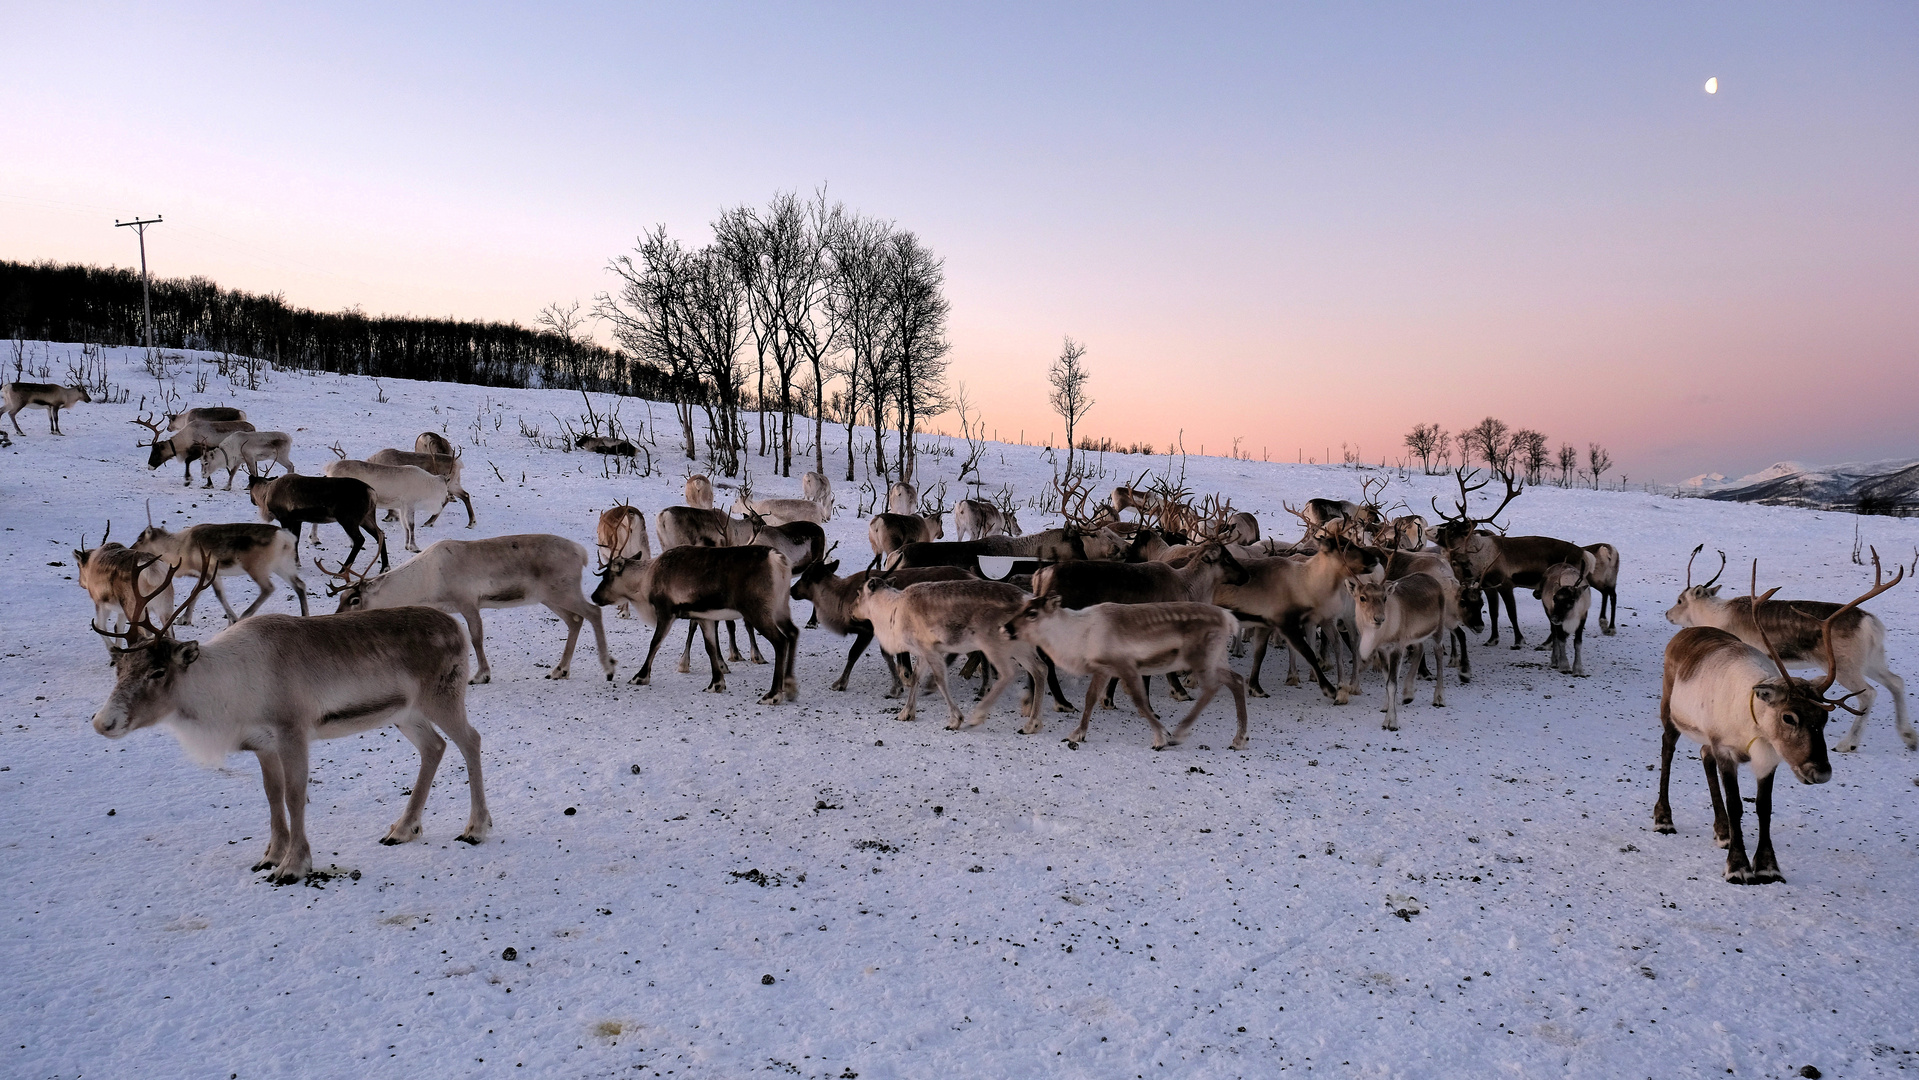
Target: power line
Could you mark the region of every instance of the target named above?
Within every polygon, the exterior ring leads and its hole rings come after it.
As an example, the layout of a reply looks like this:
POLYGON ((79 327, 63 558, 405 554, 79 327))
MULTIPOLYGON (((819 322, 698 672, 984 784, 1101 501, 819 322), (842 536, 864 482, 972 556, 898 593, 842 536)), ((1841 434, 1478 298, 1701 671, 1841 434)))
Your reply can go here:
POLYGON ((152 219, 136 219, 128 221, 115 220, 115 227, 134 227, 139 237, 143 290, 143 311, 146 345, 149 355, 154 351, 151 323, 150 292, 147 265, 144 246, 144 234, 147 226, 163 222, 161 214, 152 219))

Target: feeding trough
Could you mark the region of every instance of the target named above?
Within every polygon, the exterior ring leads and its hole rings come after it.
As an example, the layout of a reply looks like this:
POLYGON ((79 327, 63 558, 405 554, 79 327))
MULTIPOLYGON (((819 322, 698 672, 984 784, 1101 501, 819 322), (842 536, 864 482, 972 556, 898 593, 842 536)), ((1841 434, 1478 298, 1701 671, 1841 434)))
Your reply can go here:
POLYGON ((981 555, 976 558, 981 575, 993 580, 1003 580, 1015 573, 1020 564, 1026 564, 1029 571, 1038 567, 1040 560, 1030 557, 990 555, 981 555))

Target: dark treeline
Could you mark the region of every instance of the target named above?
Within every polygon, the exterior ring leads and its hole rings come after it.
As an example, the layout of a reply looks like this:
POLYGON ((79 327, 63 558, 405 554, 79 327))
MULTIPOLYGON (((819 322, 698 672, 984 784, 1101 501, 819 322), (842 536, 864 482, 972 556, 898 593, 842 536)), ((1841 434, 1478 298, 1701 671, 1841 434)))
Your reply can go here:
MULTIPOLYGON (((315 311, 290 305, 278 294, 254 294, 225 288, 197 277, 152 281, 153 344, 161 348, 208 350, 264 359, 284 368, 516 388, 545 387, 634 395, 658 400, 699 402, 704 395, 696 383, 577 337, 505 323, 315 311)), ((133 347, 143 343, 141 281, 137 270, 67 264, 0 261, 0 336, 133 347)))

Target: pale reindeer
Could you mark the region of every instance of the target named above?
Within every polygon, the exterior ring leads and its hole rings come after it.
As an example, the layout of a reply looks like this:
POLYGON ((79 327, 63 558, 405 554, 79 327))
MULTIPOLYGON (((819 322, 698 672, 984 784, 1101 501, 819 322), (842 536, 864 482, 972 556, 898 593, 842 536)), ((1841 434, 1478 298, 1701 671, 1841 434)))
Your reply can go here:
POLYGON ((684 486, 684 502, 686 506, 698 509, 712 510, 715 506, 713 485, 709 477, 703 474, 688 476, 684 486))
POLYGON ((455 456, 455 452, 449 440, 440 434, 428 431, 420 434, 416 437, 415 452, 419 453, 449 456, 455 456))
POLYGON ((833 508, 833 490, 830 480, 818 471, 806 471, 802 478, 802 492, 805 499, 812 501, 819 507, 821 521, 831 521, 833 508))
MULTIPOLYGON (((148 466, 150 470, 176 458, 183 463, 183 485, 191 485, 190 467, 192 463, 215 449, 233 432, 254 432, 254 426, 244 420, 226 421, 191 420, 169 435, 163 434, 159 425, 150 415, 144 415, 128 422, 147 428, 154 435, 154 441, 143 445, 150 449, 148 466)), ((207 486, 211 487, 211 479, 208 475, 207 486)))
POLYGON ((1057 666, 1072 673, 1091 676, 1078 727, 1065 737, 1069 743, 1084 742, 1101 687, 1109 680, 1119 680, 1152 730, 1154 750, 1181 743, 1197 717, 1224 686, 1234 694, 1238 725, 1230 748, 1242 751, 1247 745, 1246 683, 1229 665, 1229 647, 1239 628, 1233 614, 1207 603, 1100 604, 1077 611, 1066 608, 1058 595, 1028 598, 1000 631, 1009 640, 1025 642, 1039 649, 1057 666), (1169 735, 1146 700, 1143 676, 1189 670, 1200 693, 1192 708, 1169 735))
POLYGON ((18 421, 18 413, 26 408, 35 407, 45 408, 49 416, 50 434, 65 435, 59 428, 58 416, 60 410, 78 403, 92 403, 87 387, 23 382, 9 382, 0 388, 0 400, 9 419, 20 436, 25 434, 18 421))
POLYGON ((344 583, 334 590, 340 597, 340 613, 418 605, 458 614, 465 621, 478 665, 471 678, 474 683, 490 682, 490 666, 485 655, 481 610, 541 604, 566 624, 568 634, 561 657, 545 678, 566 679, 583 623, 592 624, 601 668, 610 682, 616 666, 608 648, 600 610, 581 593, 581 574, 587 566, 587 550, 575 541, 547 534, 520 534, 470 541, 442 540, 397 568, 377 576, 353 575, 348 567, 333 575, 344 583))
MULTIPOLYGON (((460 500, 469 516, 467 528, 475 527, 476 517, 470 495, 463 487, 461 462, 458 455, 418 451, 409 452, 390 448, 371 453, 365 460, 371 464, 393 466, 409 465, 419 468, 446 481, 449 496, 460 500)), ((432 526, 443 511, 443 506, 434 512, 425 524, 432 526)), ((397 515, 389 510, 388 519, 392 519, 397 515)))
POLYGON ((168 430, 177 431, 196 421, 215 422, 238 422, 248 420, 244 411, 234 407, 214 406, 212 407, 198 407, 167 415, 168 430))
POLYGON ((284 432, 236 431, 228 434, 225 439, 202 458, 201 464, 206 487, 211 487, 212 472, 223 467, 227 472, 226 490, 231 490, 236 473, 244 468, 252 478, 262 475, 261 462, 282 465, 286 474, 297 474, 298 470, 290 460, 291 436, 284 432))
MULTIPOLYGON (((1692 558, 1688 561, 1686 583, 1675 605, 1665 615, 1674 626, 1712 626, 1726 631, 1755 648, 1768 637, 1788 666, 1802 668, 1828 664, 1838 684, 1862 698, 1857 717, 1847 735, 1832 748, 1837 752, 1852 753, 1860 744, 1866 721, 1878 695, 1868 679, 1886 686, 1893 698, 1896 728, 1909 749, 1919 749, 1919 736, 1909 719, 1904 680, 1890 669, 1885 652, 1886 628, 1878 617, 1852 604, 1845 609, 1831 602, 1771 599, 1771 592, 1760 598, 1756 608, 1745 598, 1719 599, 1717 582, 1725 566, 1723 551, 1720 572, 1703 585, 1692 585, 1692 558)), ((1703 544, 1693 550, 1693 559, 1703 548, 1703 544)))
POLYGON ((920 582, 901 589, 893 586, 885 575, 868 574, 854 605, 853 615, 869 622, 890 664, 905 655, 912 658, 913 670, 895 675, 905 686, 906 698, 896 716, 901 722, 914 720, 922 675, 939 688, 949 710, 948 730, 979 725, 1023 669, 1034 687, 1021 711, 1029 717, 1021 732, 1030 735, 1040 730, 1039 685, 1041 668, 1032 643, 1012 640, 998 629, 1017 613, 1026 595, 1020 589, 1004 582, 974 580, 920 582), (964 716, 952 695, 945 666, 948 655, 981 652, 999 676, 969 714, 964 716))
POLYGON ((960 501, 953 511, 956 539, 960 542, 983 539, 990 536, 1018 536, 1022 533, 1015 514, 1003 510, 992 502, 982 499, 969 498, 960 501))
POLYGON ((313 861, 305 823, 311 742, 356 734, 393 723, 421 754, 421 766, 404 810, 380 841, 390 846, 420 838, 423 808, 445 746, 441 730, 460 747, 467 770, 472 811, 459 841, 478 845, 492 826, 483 792, 480 736, 467 721, 465 637, 450 616, 424 607, 302 618, 271 614, 240 621, 204 643, 173 639, 169 626, 151 629, 152 637, 115 650, 116 684, 92 721, 95 731, 113 740, 157 724, 167 727, 193 759, 214 766, 236 751, 256 754, 270 811, 270 842, 254 870, 272 869, 269 880, 280 885, 300 881, 310 873, 313 861))
POLYGON ((916 485, 908 481, 900 480, 890 484, 887 491, 887 512, 898 515, 910 516, 919 513, 919 490, 916 485))
POLYGON ((1387 680, 1384 729, 1398 731, 1398 706, 1413 701, 1413 679, 1408 661, 1408 651, 1431 646, 1435 675, 1433 706, 1444 707, 1445 642, 1459 622, 1456 582, 1425 573, 1413 573, 1389 582, 1362 581, 1354 591, 1355 622, 1358 629, 1357 655, 1361 658, 1377 657, 1383 661, 1387 680))
POLYGON ((1897 585, 1905 575, 1903 566, 1891 581, 1885 581, 1874 551, 1875 586, 1819 622, 1826 659, 1826 675, 1816 684, 1792 676, 1769 638, 1756 586, 1756 559, 1753 571, 1753 594, 1745 599, 1764 652, 1718 626, 1692 626, 1679 630, 1665 648, 1660 713, 1662 728, 1660 791, 1653 811, 1656 832, 1675 833, 1669 798, 1671 760, 1681 733, 1698 743, 1714 811, 1714 839, 1729 851, 1723 878, 1737 885, 1784 881, 1770 839, 1773 781, 1778 764, 1785 763, 1803 784, 1824 784, 1832 776, 1824 730, 1835 708, 1862 715, 1849 701, 1862 692, 1856 690, 1836 699, 1826 697, 1839 672, 1836 626, 1861 603, 1897 585), (1759 839, 1749 863, 1739 824, 1743 809, 1737 770, 1747 763, 1756 778, 1759 839))
POLYGON ((435 520, 443 507, 452 500, 447 481, 413 465, 382 465, 360 460, 342 458, 327 464, 323 471, 326 477, 359 479, 372 490, 376 509, 389 508, 398 511, 404 527, 404 550, 420 552, 416 539, 416 507, 420 504, 430 505, 435 520))

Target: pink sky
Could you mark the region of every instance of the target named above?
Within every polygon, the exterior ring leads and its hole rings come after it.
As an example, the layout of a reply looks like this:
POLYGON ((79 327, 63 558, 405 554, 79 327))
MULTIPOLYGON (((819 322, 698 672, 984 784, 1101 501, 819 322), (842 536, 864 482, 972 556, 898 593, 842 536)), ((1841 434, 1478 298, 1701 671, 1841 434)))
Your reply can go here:
POLYGON ((1631 6, 1220 10, 1204 16, 1160 8, 701 8, 695 13, 589 6, 559 9, 337 7, 307 15, 248 7, 73 9, 48 5, 12 12, 0 50, 7 151, 0 158, 0 257, 133 264, 133 239, 112 218, 164 212, 149 244, 155 274, 198 275, 321 308, 530 321, 540 306, 609 288, 605 262, 656 221, 696 243, 720 206, 825 184, 850 206, 915 230, 947 260, 954 370, 1004 437, 1058 430, 1044 402, 1044 368, 1067 333, 1087 343, 1094 376, 1091 433, 1223 451, 1233 439, 1284 460, 1352 442, 1376 462, 1419 420, 1461 427, 1489 413, 1579 445, 1604 442, 1629 476, 1670 481, 1711 469, 1736 475, 1787 457, 1815 462, 1918 455, 1919 369, 1919 15, 1910 7, 1631 6))

